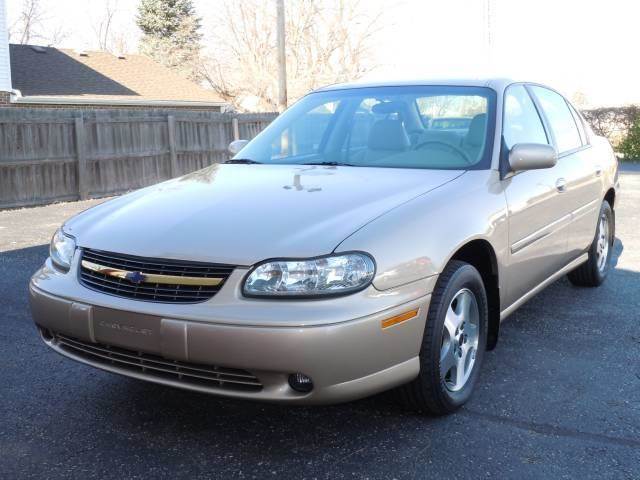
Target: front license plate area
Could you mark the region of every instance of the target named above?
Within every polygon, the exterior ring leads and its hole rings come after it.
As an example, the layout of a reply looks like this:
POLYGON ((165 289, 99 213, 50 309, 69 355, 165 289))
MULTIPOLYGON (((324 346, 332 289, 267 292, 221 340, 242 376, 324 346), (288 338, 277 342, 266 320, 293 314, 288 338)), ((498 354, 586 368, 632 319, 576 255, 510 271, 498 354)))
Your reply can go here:
POLYGON ((92 318, 94 336, 97 342, 102 344, 118 346, 132 350, 159 354, 161 342, 160 335, 161 318, 153 316, 116 310, 106 308, 94 307, 92 318))

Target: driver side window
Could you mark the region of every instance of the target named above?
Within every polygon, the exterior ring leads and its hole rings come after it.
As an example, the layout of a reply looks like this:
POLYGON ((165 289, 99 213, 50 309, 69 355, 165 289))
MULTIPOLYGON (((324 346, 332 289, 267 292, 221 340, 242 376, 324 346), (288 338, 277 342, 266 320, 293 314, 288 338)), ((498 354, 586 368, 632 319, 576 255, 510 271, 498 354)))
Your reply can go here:
POLYGON ((523 85, 513 85, 508 88, 505 94, 503 124, 503 138, 508 149, 519 143, 530 143, 549 144, 549 142, 539 115, 533 102, 527 91, 523 85))

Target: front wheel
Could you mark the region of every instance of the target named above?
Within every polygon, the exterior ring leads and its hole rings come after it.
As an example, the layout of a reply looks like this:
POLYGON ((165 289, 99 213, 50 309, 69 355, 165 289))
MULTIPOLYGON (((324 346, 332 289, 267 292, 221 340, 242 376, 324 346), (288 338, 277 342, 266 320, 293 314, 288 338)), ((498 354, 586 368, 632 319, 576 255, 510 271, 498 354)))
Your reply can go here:
POLYGON ((609 271, 615 230, 614 214, 608 202, 604 201, 601 206, 599 218, 595 237, 588 251, 588 260, 577 268, 568 274, 568 278, 574 285, 594 287, 601 285, 604 281, 609 271))
POLYGON ((470 398, 478 378, 486 346, 488 319, 487 297, 481 274, 471 265, 461 261, 451 261, 440 276, 432 296, 420 353, 420 374, 414 381, 402 387, 399 392, 402 399, 412 408, 439 415, 450 413, 458 409, 470 398))

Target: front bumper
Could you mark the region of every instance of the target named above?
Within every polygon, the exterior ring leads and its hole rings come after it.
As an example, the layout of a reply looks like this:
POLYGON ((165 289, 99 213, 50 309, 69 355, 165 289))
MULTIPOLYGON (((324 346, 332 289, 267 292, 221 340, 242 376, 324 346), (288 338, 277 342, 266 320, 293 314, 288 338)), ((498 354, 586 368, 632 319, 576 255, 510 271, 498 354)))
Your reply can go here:
POLYGON ((339 322, 325 317, 321 322, 318 311, 331 314, 331 301, 274 302, 238 299, 231 315, 230 299, 235 295, 232 280, 209 302, 174 310, 171 306, 127 300, 91 291, 79 284, 72 274, 61 274, 46 264, 33 278, 30 287, 30 300, 33 317, 47 345, 65 356, 105 370, 166 385, 231 397, 298 404, 322 404, 342 402, 364 397, 411 381, 419 372, 418 358, 430 296, 424 294, 434 281, 423 281, 386 292, 369 291, 342 298, 339 322), (180 375, 181 371, 197 372, 204 367, 220 372, 241 370, 258 380, 259 388, 235 388, 234 382, 194 382, 192 376, 180 375), (308 393, 297 392, 289 386, 288 375, 300 372, 313 379, 314 389, 308 393), (418 309, 418 316, 383 330, 382 321, 413 309, 418 309), (362 304, 368 296, 374 311, 363 315, 362 304), (303 320, 293 320, 307 311, 315 323, 310 325, 303 320), (71 350, 68 345, 81 345, 71 350))

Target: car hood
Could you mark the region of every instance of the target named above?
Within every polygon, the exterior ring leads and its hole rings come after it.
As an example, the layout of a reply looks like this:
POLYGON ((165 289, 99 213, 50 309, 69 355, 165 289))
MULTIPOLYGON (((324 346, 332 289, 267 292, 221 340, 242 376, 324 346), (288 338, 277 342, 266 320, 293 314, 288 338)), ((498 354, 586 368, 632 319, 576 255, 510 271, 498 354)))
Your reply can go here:
POLYGON ((79 246, 140 256, 179 259, 241 265, 250 265, 265 259, 277 257, 309 257, 330 253, 345 238, 380 215, 461 175, 462 171, 427 170, 382 168, 273 165, 241 165, 228 164, 212 166, 185 176, 131 193, 92 208, 65 223, 65 231, 75 237, 79 246))

